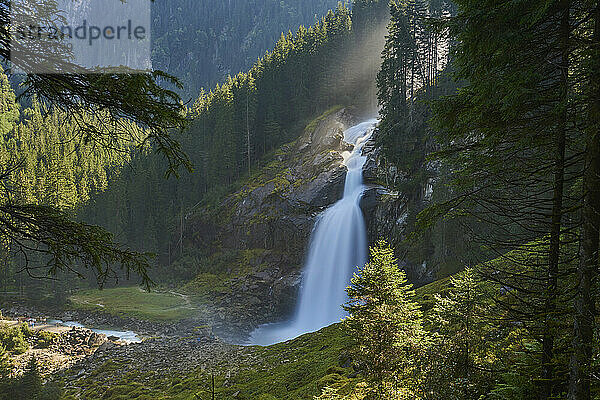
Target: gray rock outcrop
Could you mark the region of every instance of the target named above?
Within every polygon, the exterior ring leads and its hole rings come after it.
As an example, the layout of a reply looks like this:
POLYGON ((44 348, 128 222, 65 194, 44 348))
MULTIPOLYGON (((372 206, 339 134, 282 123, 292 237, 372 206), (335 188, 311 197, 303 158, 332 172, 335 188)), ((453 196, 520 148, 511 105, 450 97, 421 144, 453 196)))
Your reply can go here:
POLYGON ((280 148, 272 161, 246 182, 242 188, 230 196, 216 209, 204 209, 191 217, 186 234, 186 242, 192 247, 206 249, 213 253, 246 252, 242 265, 235 265, 235 277, 226 282, 230 291, 219 298, 215 316, 209 321, 222 336, 229 337, 228 331, 240 330, 248 332, 261 323, 270 322, 283 318, 293 311, 300 282, 303 263, 310 236, 318 214, 341 198, 345 182, 346 168, 343 164, 342 153, 353 148, 343 141, 343 132, 355 121, 345 108, 322 117, 309 127, 299 139, 280 148))

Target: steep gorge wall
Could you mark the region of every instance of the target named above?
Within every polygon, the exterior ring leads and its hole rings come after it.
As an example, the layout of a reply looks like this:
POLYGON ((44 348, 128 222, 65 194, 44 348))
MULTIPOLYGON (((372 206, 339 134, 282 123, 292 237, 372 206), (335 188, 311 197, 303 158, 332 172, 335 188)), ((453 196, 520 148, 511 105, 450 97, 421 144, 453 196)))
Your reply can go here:
MULTIPOLYGON (((363 151, 368 158, 363 171, 365 182, 369 187, 363 197, 361 204, 367 225, 369 243, 374 243, 379 240, 384 239, 396 249, 396 256, 400 264, 405 270, 410 281, 417 286, 429 283, 435 279, 436 273, 436 268, 430 261, 430 255, 427 250, 417 256, 408 254, 405 241, 410 233, 415 216, 431 201, 433 180, 429 179, 424 182, 416 182, 409 172, 399 170, 394 166, 387 165, 381 153, 381 149, 376 146, 378 130, 363 151), (399 191, 399 187, 407 188, 399 191), (412 183, 403 185, 402 183, 412 183)), ((426 168, 435 169, 432 165, 426 168)))
MULTIPOLYGON (((205 265, 191 266, 197 268, 198 278, 186 286, 192 295, 207 286, 217 286, 208 293, 207 321, 223 336, 247 333, 260 324, 284 319, 292 313, 295 306, 309 240, 318 215, 342 197, 346 172, 341 154, 352 147, 343 141, 343 131, 361 121, 351 109, 334 109, 314 121, 299 139, 278 149, 270 162, 244 182, 243 186, 216 206, 198 211, 188 221, 185 236, 186 248, 202 249, 216 276, 206 274, 205 265)), ((368 188, 361 202, 367 224, 369 244, 384 239, 401 249, 400 244, 406 236, 411 207, 417 207, 428 201, 429 185, 420 188, 418 193, 403 193, 387 188, 395 186, 393 180, 410 179, 407 175, 385 166, 374 136, 362 151, 368 158, 363 173, 368 188)), ((412 282, 419 285, 432 280, 434 272, 426 263, 408 262, 400 250, 397 255, 412 282)))
MULTIPOLYGON (((246 180, 240 189, 223 200, 218 206, 201 210, 189 218, 184 238, 187 248, 198 248, 207 254, 208 261, 217 264, 220 288, 209 295, 216 317, 210 321, 216 330, 233 328, 246 332, 260 324, 284 318, 293 311, 301 279, 302 268, 311 233, 317 217, 321 212, 341 198, 344 187, 346 171, 341 153, 352 148, 343 141, 343 132, 358 121, 349 109, 331 109, 308 126, 299 139, 280 148, 269 163, 246 180)), ((186 287, 192 292, 203 285, 205 276, 202 266, 192 266, 200 276, 186 287)))

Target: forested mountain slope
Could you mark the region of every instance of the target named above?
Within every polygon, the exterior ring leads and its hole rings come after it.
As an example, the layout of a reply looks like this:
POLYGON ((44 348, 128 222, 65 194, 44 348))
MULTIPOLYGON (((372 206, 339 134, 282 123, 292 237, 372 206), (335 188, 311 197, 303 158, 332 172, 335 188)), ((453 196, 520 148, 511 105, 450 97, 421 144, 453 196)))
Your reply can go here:
MULTIPOLYGON (((187 226, 187 217, 199 208, 219 201, 238 187, 238 181, 271 160, 271 152, 301 135, 309 122, 334 105, 353 104, 364 110, 373 110, 375 101, 375 78, 388 12, 385 2, 355 1, 355 13, 342 6, 330 12, 313 26, 297 29, 295 35, 281 35, 274 49, 264 54, 249 71, 229 78, 209 92, 203 92, 188 110, 192 125, 177 138, 194 165, 194 173, 182 173, 179 179, 165 179, 166 162, 149 147, 132 150, 129 143, 120 143, 117 148, 101 149, 93 143, 87 144, 72 139, 80 130, 61 121, 61 112, 36 104, 19 112, 10 86, 3 87, 3 99, 9 112, 2 116, 6 151, 16 147, 27 154, 23 170, 17 169, 24 198, 35 203, 59 206, 84 221, 107 228, 121 244, 156 255, 153 277, 161 284, 193 278, 195 271, 169 268, 176 259, 187 256, 196 257, 201 249, 187 249, 181 238, 187 226), (34 142, 49 140, 33 149, 23 148, 42 126, 44 130, 34 142), (50 189, 48 180, 52 180, 55 190, 50 189), (91 151, 95 152, 93 157, 84 156, 91 151)), ((33 294, 43 295, 42 287, 51 287, 53 293, 65 293, 59 288, 82 283, 50 282, 18 279, 11 268, 3 270, 5 287, 14 290, 31 286, 33 294)), ((145 133, 138 129, 141 140, 145 133)))
POLYGON ((221 200, 225 195, 235 191, 238 180, 264 164, 263 158, 282 144, 292 141, 302 134, 307 124, 334 105, 354 105, 364 113, 374 113, 374 79, 378 69, 378 62, 363 62, 374 53, 378 54, 383 45, 383 31, 388 15, 387 4, 362 0, 354 13, 342 6, 330 12, 317 24, 308 28, 299 28, 295 35, 282 36, 272 51, 268 52, 248 72, 236 75, 207 93, 203 92, 190 111, 193 123, 180 139, 184 150, 188 153, 195 167, 193 174, 184 174, 178 179, 163 180, 164 165, 158 157, 135 156, 131 166, 124 169, 104 193, 99 193, 80 214, 83 219, 104 226, 118 235, 119 240, 135 248, 157 254, 161 280, 191 278, 194 272, 178 271, 166 267, 182 256, 197 256, 203 249, 187 249, 181 235, 186 229, 188 216, 196 209, 221 200))
MULTIPOLYGON (((0 163, 8 170, 3 170, 3 185, 11 195, 3 194, 0 199, 6 202, 22 202, 32 206, 53 207, 72 216, 79 207, 87 202, 96 194, 106 189, 111 179, 129 161, 134 143, 125 140, 109 149, 103 149, 91 143, 85 143, 76 137, 82 127, 69 117, 66 112, 46 105, 33 98, 29 107, 22 107, 17 101, 6 74, 0 69, 0 102, 2 110, 0 118, 0 163)), ((9 246, 0 248, 0 259, 2 263, 0 270, 0 287, 4 291, 18 290, 32 299, 37 299, 48 293, 42 287, 53 287, 48 295, 60 297, 63 292, 57 288, 66 285, 65 281, 50 282, 38 279, 29 279, 18 272, 26 265, 26 261, 32 265, 45 261, 39 254, 17 255, 9 246)), ((87 123, 99 125, 98 118, 104 116, 90 114, 84 117, 87 123)), ((144 131, 131 124, 131 129, 135 131, 141 140, 144 136, 144 131)))
POLYGON ((250 68, 254 62, 276 43, 282 32, 295 31, 300 25, 309 26, 314 24, 330 10, 337 6, 338 0, 253 0, 249 1, 241 0, 218 1, 204 0, 158 0, 152 3, 152 59, 154 68, 167 72, 179 78, 184 85, 185 100, 193 99, 199 94, 201 88, 213 87, 217 83, 225 81, 228 75, 235 75, 250 68))

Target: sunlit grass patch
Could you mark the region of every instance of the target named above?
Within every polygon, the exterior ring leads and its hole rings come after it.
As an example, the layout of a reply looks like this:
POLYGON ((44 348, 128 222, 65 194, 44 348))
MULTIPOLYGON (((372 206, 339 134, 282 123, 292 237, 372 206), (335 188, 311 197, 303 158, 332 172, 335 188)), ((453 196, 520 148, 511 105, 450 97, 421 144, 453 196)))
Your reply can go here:
POLYGON ((185 297, 170 292, 154 291, 148 292, 137 286, 135 287, 127 287, 98 290, 87 290, 81 291, 70 297, 71 304, 77 308, 82 309, 106 312, 115 315, 126 315, 143 319, 159 321, 178 320, 194 315, 196 312, 188 302, 185 297))

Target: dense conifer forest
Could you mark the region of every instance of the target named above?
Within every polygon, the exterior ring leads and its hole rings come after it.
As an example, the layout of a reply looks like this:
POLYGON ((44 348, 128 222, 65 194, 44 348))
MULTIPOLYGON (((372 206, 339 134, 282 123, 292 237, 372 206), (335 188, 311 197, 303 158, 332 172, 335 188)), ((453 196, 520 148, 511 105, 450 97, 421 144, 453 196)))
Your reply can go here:
MULTIPOLYGON (((598 328, 598 277, 600 260, 600 2, 588 0, 358 0, 349 3, 326 1, 156 1, 152 7, 154 67, 165 72, 138 74, 14 76, 8 67, 7 30, 0 31, 4 69, 0 70, 0 309, 0 373, 0 398, 63 399, 316 399, 325 400, 600 399, 598 328), (315 271, 305 270, 285 251, 301 242, 309 256, 317 253, 314 234, 327 220, 327 210, 344 203, 349 188, 361 189, 358 208, 366 224, 338 227, 337 235, 356 230, 369 240, 369 253, 346 281, 329 276, 324 258, 317 280, 341 282, 346 291, 345 318, 321 329, 265 347, 256 333, 295 326, 292 302, 298 304, 315 271), (42 314, 98 329, 93 331, 45 320, 42 328, 30 316, 42 314), (348 179, 359 161, 361 182, 348 179)), ((336 251, 337 237, 327 237, 319 252, 336 251)), ((360 253, 358 238, 347 253, 360 253)))
MULTIPOLYGON (((93 199, 93 204, 82 211, 83 219, 108 227, 110 231, 119 232, 126 243, 136 249, 156 253, 162 265, 170 265, 175 259, 188 255, 192 257, 198 254, 186 254, 185 243, 181 242, 180 232, 185 229, 185 218, 199 208, 221 200, 224 195, 232 191, 241 178, 252 174, 262 163, 262 158, 282 145, 297 138, 307 124, 324 110, 338 105, 352 104, 362 110, 372 107, 370 95, 375 94, 374 73, 360 71, 351 62, 354 47, 363 40, 377 40, 368 34, 386 21, 386 9, 382 9, 350 12, 345 6, 340 5, 311 27, 301 27, 294 33, 282 34, 272 51, 267 52, 248 72, 231 77, 208 92, 203 91, 190 109, 192 124, 180 139, 183 147, 195 166, 194 173, 185 175, 176 180, 163 180, 164 163, 158 158, 136 157, 107 190, 93 199), (145 202, 149 195, 153 197, 152 205, 145 202), (355 32, 364 25, 362 33, 355 32)), ((180 271, 189 278, 189 272, 180 271)), ((364 52, 358 52, 357 57, 361 57, 364 52)))
POLYGON ((249 69, 266 51, 271 49, 283 33, 294 32, 301 25, 308 27, 314 24, 331 9, 335 9, 338 0, 283 1, 265 0, 242 1, 238 0, 217 2, 204 0, 200 1, 178 0, 171 1, 159 0, 152 5, 153 41, 152 56, 154 67, 178 77, 183 84, 183 93, 186 101, 195 99, 202 88, 212 88, 215 84, 224 82, 227 77, 249 69))

